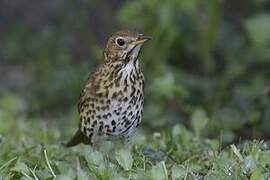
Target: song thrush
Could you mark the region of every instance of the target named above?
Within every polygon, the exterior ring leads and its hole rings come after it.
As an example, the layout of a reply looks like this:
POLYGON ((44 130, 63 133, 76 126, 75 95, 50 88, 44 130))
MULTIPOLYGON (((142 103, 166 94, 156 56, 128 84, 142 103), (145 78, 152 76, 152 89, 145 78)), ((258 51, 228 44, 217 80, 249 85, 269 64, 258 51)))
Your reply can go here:
POLYGON ((140 67, 140 63, 138 58, 143 44, 151 38, 135 31, 126 30, 115 33, 109 39, 103 54, 103 60, 97 69, 89 78, 85 86, 80 95, 78 105, 78 109, 80 117, 80 121, 79 128, 74 136, 66 145, 67 147, 74 146, 80 143, 96 145, 102 140, 112 140, 122 138, 126 141, 133 135, 142 118, 143 111, 144 91, 144 77, 140 67))

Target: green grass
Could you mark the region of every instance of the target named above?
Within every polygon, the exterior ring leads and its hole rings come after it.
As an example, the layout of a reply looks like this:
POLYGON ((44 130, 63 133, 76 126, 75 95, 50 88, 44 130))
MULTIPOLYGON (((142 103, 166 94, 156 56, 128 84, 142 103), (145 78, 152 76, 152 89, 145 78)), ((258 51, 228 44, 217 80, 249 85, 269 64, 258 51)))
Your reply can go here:
POLYGON ((156 132, 145 134, 139 131, 133 140, 133 145, 129 148, 119 143, 106 142, 102 144, 99 151, 94 151, 91 147, 83 145, 68 149, 61 146, 61 142, 67 139, 71 136, 76 127, 75 122, 70 119, 52 119, 48 120, 36 119, 29 119, 21 116, 17 108, 16 114, 7 108, 0 111, 0 129, 2 140, 0 147, 0 178, 7 179, 100 179, 153 179, 157 180, 176 179, 248 179, 256 180, 265 179, 270 179, 270 152, 267 143, 260 141, 247 141, 236 144, 228 145, 223 145, 219 138, 215 139, 202 138, 199 132, 207 127, 196 125, 196 119, 204 118, 199 109, 193 117, 193 130, 187 130, 183 125, 176 125, 171 129, 164 130, 163 132, 156 132))

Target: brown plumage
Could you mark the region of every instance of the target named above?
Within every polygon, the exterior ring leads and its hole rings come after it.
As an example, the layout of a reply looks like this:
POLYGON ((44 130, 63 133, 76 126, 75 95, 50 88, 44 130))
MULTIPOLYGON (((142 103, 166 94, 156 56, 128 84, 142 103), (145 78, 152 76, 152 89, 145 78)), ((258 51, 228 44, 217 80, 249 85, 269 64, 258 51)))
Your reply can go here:
POLYGON ((122 138, 126 141, 133 135, 142 118, 144 94, 143 92, 144 86, 144 77, 140 68, 138 56, 144 43, 150 39, 150 38, 134 31, 120 31, 111 36, 108 41, 103 56, 103 61, 90 77, 80 95, 78 104, 78 108, 80 119, 79 129, 70 141, 65 145, 69 147, 81 143, 93 145, 97 145, 102 140, 112 140, 122 138))

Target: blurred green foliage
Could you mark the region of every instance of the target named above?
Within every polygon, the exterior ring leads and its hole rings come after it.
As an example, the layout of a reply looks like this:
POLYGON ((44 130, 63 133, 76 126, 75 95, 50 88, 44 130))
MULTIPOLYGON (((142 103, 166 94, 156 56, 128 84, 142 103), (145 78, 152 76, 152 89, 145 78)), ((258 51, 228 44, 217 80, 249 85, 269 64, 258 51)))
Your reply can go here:
POLYGON ((117 1, 96 1, 79 0, 58 2, 49 1, 38 4, 34 2, 30 5, 13 5, 6 1, 1 2, 1 28, 0 35, 1 39, 0 52, 1 65, 0 70, 3 75, 1 79, 0 99, 1 105, 8 106, 15 99, 23 103, 19 114, 28 117, 42 117, 36 119, 53 119, 60 116, 59 120, 70 119, 76 123, 76 102, 80 91, 88 75, 99 62, 106 39, 113 32, 123 28, 136 28, 153 37, 153 41, 146 45, 142 54, 142 62, 146 80, 146 99, 143 127, 147 132, 151 132, 170 127, 177 123, 181 123, 192 128, 197 136, 221 137, 226 143, 235 140, 240 136, 244 138, 258 137, 269 138, 270 116, 269 90, 270 86, 270 23, 269 2, 262 0, 233 1, 211 0, 204 1, 194 0, 172 0, 168 1, 156 0, 142 0, 121 2, 117 1))

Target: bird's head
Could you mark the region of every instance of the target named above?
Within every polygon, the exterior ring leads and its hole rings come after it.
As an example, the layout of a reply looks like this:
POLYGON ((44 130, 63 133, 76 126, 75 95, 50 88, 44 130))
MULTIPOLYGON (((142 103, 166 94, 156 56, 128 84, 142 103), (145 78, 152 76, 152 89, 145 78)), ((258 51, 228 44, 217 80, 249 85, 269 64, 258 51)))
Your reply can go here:
POLYGON ((140 52, 142 45, 146 42, 152 38, 148 36, 145 36, 142 34, 135 31, 127 30, 124 31, 121 31, 117 32, 110 37, 107 43, 107 45, 104 51, 104 58, 106 62, 117 61, 122 61, 126 63, 130 61, 131 60, 136 60, 140 52))

